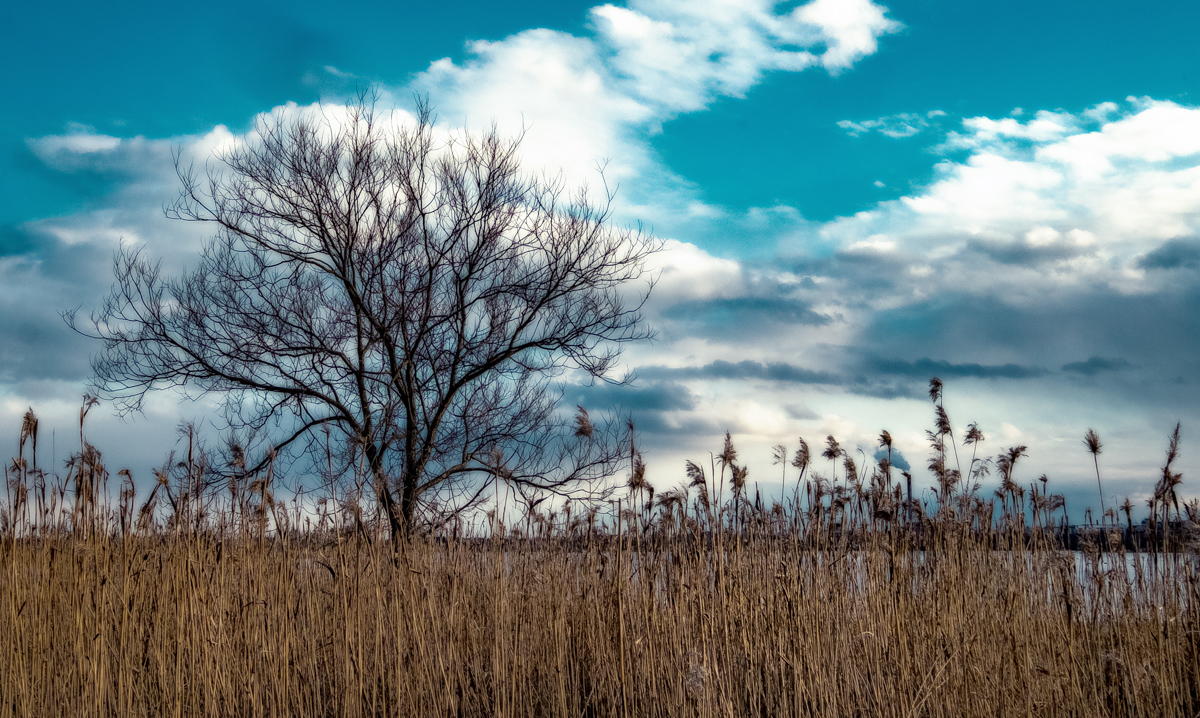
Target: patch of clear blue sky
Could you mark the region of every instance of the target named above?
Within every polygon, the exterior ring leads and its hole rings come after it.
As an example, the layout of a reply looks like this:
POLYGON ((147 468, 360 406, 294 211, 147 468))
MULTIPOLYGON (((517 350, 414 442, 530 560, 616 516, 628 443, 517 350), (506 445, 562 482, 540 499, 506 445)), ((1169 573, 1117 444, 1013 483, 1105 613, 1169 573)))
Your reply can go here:
MULTIPOLYGON (((946 111, 942 126, 952 128, 965 115, 1005 116, 1015 108, 1077 110, 1101 102, 1140 94, 1192 104, 1200 103, 1200 4, 1190 0, 1156 0, 1135 4, 1114 0, 898 0, 885 3, 906 30, 881 39, 880 52, 833 78, 820 71, 772 75, 744 99, 721 100, 710 110, 669 121, 652 143, 668 165, 699 187, 707 200, 737 209, 785 202, 817 221, 852 212, 907 192, 929 180, 936 158, 929 150, 942 136, 933 130, 900 140, 873 133, 852 138, 835 123, 907 112, 946 111)), ((115 3, 5 3, 0 6, 0 60, 5 68, 4 96, 8 105, 0 120, 0 225, 69 213, 101 200, 117 178, 70 176, 45 170, 26 148, 25 139, 64 131, 70 123, 82 123, 101 133, 163 137, 203 131, 219 123, 243 130, 253 113, 286 101, 309 102, 318 98, 323 85, 304 82, 330 65, 369 81, 397 84, 444 55, 461 59, 466 40, 499 38, 536 26, 585 34, 590 1, 446 0, 437 3, 369 2, 350 8, 314 2, 115 3)))

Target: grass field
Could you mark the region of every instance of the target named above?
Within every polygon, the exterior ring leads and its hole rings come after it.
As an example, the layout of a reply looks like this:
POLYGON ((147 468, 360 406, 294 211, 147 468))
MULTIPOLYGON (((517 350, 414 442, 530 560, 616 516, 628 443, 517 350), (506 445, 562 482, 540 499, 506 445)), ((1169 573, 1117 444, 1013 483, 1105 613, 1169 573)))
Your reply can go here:
POLYGON ((199 534, 23 538, 3 541, 0 634, 1 715, 989 715, 1195 715, 1200 709, 1200 589, 1194 554, 1171 553, 1112 570, 1095 546, 1076 562, 1074 555, 1014 534, 1008 550, 996 550, 994 536, 930 524, 917 551, 910 533, 887 531, 849 536, 781 534, 757 526, 734 534, 641 531, 505 540, 416 540, 401 549, 357 533, 257 539, 199 534))
POLYGON ((109 499, 98 453, 89 459, 86 445, 58 485, 18 473, 10 484, 0 545, 0 716, 416 716, 1196 716, 1200 711, 1200 578, 1194 522, 1164 512, 1143 553, 1130 553, 1129 526, 1113 519, 1077 535, 1081 551, 1062 550, 1066 526, 1049 496, 1001 491, 987 502, 942 476, 947 501, 933 513, 909 502, 885 463, 860 478, 846 465, 838 485, 814 474, 786 505, 765 506, 749 495, 730 442, 710 473, 689 464, 690 486, 653 497, 636 470, 619 504, 532 505, 514 525, 466 535, 461 525, 441 527, 394 545, 377 516, 353 502, 324 502, 318 520, 291 514, 262 481, 222 493, 187 492, 190 458, 138 508, 128 481, 109 499))

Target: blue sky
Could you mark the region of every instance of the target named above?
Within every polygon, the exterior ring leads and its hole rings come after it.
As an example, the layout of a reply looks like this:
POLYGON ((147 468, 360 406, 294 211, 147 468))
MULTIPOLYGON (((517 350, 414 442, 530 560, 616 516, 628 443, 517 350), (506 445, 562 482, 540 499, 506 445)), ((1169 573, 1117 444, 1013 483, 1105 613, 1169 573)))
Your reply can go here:
MULTIPOLYGON (((669 243, 659 262, 663 277, 649 311, 661 338, 627 356, 641 378, 630 390, 567 389, 570 398, 631 408, 644 428, 653 482, 672 484, 685 456, 700 455, 730 428, 765 481, 771 444, 834 434, 866 449, 881 427, 891 430, 916 465, 929 412, 922 388, 933 372, 948 381, 948 407, 957 426, 980 420, 993 453, 1018 442, 1031 446, 1027 480, 1044 471, 1085 503, 1092 477, 1080 440, 1089 425, 1102 433, 1115 495, 1144 498, 1174 421, 1199 427, 1200 276, 1200 6, 1186 2, 1027 2, 821 0, 810 3, 639 0, 627 4, 498 2, 378 3, 336 10, 314 3, 211 3, 203 9, 147 3, 57 5, 7 4, 0 11, 7 104, 0 129, 0 327, 9 339, 0 351, 0 417, 16 434, 17 415, 30 405, 68 430, 93 347, 65 329, 55 312, 99 303, 111 278, 111 251, 124 240, 184 263, 199 238, 160 216, 174 189, 171 149, 201 157, 220 138, 247 130, 256 114, 288 103, 336 105, 365 83, 404 109, 415 92, 428 94, 445 124, 529 129, 525 150, 530 166, 561 170, 570 181, 593 179, 597 161, 621 184, 618 219, 643 222, 669 243)), ((114 460, 147 467, 168 450, 176 420, 205 412, 165 397, 144 419, 96 421, 114 460)))

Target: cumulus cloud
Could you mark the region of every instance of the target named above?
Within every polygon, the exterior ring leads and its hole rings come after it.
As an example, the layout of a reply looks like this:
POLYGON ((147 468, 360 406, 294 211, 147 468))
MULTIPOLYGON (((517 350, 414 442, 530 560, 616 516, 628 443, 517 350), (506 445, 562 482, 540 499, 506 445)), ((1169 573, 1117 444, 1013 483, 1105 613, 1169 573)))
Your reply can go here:
POLYGON ((829 47, 821 56, 821 65, 833 71, 847 68, 860 58, 874 53, 877 49, 879 36, 900 30, 901 24, 885 17, 883 8, 866 0, 816 0, 793 10, 793 15, 802 21, 820 28, 829 47))
MULTIPOLYGON (((1023 122, 1017 117, 1011 117, 996 119, 985 117, 966 118, 963 122, 963 132, 950 132, 945 146, 953 148, 979 149, 1000 143, 1018 141, 1045 142, 1059 139, 1077 130, 1080 126, 1080 118, 1065 112, 1055 112, 1042 110, 1037 112, 1032 120, 1023 122)), ((1094 117, 1094 112, 1084 116, 1088 118, 1094 117)))
POLYGON ((739 96, 761 80, 763 73, 773 70, 799 71, 817 64, 836 72, 877 51, 877 37, 901 27, 878 6, 866 0, 816 0, 783 14, 777 13, 775 1, 741 2, 730 0, 692 2, 685 0, 635 0, 627 9, 608 4, 591 10, 598 32, 598 42, 608 50, 608 59, 618 83, 623 83, 660 114, 702 109, 717 96, 739 96))
POLYGON ((878 38, 901 27, 870 0, 818 0, 781 12, 774 0, 635 0, 624 7, 608 4, 591 9, 592 36, 582 37, 544 29, 529 30, 496 42, 471 42, 465 62, 439 59, 415 79, 413 87, 432 96, 445 116, 475 124, 496 121, 507 130, 524 128, 524 155, 531 164, 562 173, 570 185, 596 180, 597 163, 612 159, 605 166, 605 181, 631 187, 624 202, 629 216, 642 216, 650 206, 658 217, 706 212, 695 200, 695 190, 655 159, 644 139, 676 115, 703 110, 722 97, 740 97, 771 71, 799 71, 818 66, 833 73, 876 51, 878 38))
POLYGON ((1200 232, 1200 110, 1162 101, 1136 100, 1115 110, 1107 105, 1078 113, 1040 112, 1025 121, 1018 118, 968 118, 950 140, 966 157, 939 162, 934 180, 921 191, 858 214, 830 222, 818 231, 827 243, 848 248, 869 239, 878 244, 890 242, 911 267, 927 267, 917 294, 931 290, 929 279, 942 286, 1038 297, 1100 283, 1127 293, 1157 290, 1156 280, 1146 278, 1139 270, 1186 266, 1191 248, 1187 239, 1200 232), (1002 272, 993 271, 996 264, 1008 267, 1002 272))

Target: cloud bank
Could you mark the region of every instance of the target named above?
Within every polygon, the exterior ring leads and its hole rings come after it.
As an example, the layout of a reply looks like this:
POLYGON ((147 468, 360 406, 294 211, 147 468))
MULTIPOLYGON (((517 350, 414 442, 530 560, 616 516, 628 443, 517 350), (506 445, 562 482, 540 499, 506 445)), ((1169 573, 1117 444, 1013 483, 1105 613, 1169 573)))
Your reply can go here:
MULTIPOLYGON (((751 447, 766 448, 788 436, 834 434, 868 450, 880 428, 892 427, 899 447, 916 462, 928 413, 923 384, 937 373, 979 413, 954 419, 988 421, 1005 440, 1024 441, 1068 474, 1069 460, 1057 448, 1085 427, 1080 402, 1118 426, 1114 448, 1142 443, 1159 415, 1195 419, 1200 300, 1200 108, 1147 98, 1129 98, 1073 112, 1044 110, 1001 117, 952 118, 938 109, 839 123, 850 134, 877 132, 896 138, 943 132, 933 181, 905 196, 823 224, 807 222, 794 207, 764 207, 739 216, 713 204, 654 155, 649 140, 671 117, 704 110, 721 98, 740 98, 770 73, 816 71, 838 74, 877 50, 880 39, 902 26, 868 0, 819 0, 784 10, 770 2, 645 0, 593 8, 586 37, 535 28, 498 41, 472 43, 465 61, 437 60, 406 85, 386 88, 385 99, 404 106, 413 91, 430 95, 447 126, 499 126, 503 132, 524 131, 523 155, 529 167, 598 185, 597 165, 611 187, 619 183, 617 219, 671 227, 732 226, 761 244, 753 252, 720 252, 686 234, 669 237, 653 266, 660 280, 646 310, 660 340, 629 350, 626 363, 641 377, 633 387, 564 387, 564 398, 629 408, 665 466, 706 446, 727 427, 751 447), (1020 396, 1037 398, 1035 408, 1021 409, 1020 396)), ((29 150, 49 171, 105 186, 104 200, 75 214, 1 228, 0 309, 7 332, 0 382, 10 425, 29 402, 44 400, 66 409, 81 387, 88 344, 64 329, 56 311, 97 304, 110 284, 110 254, 119 242, 147 244, 171 263, 184 264, 199 240, 194 227, 163 221, 160 208, 176 191, 171 149, 203 163, 214 148, 237 138, 222 126, 200 136, 159 139, 110 137, 80 127, 29 142, 29 150)), ((1114 475, 1132 477, 1134 468, 1117 466, 1114 475)))

